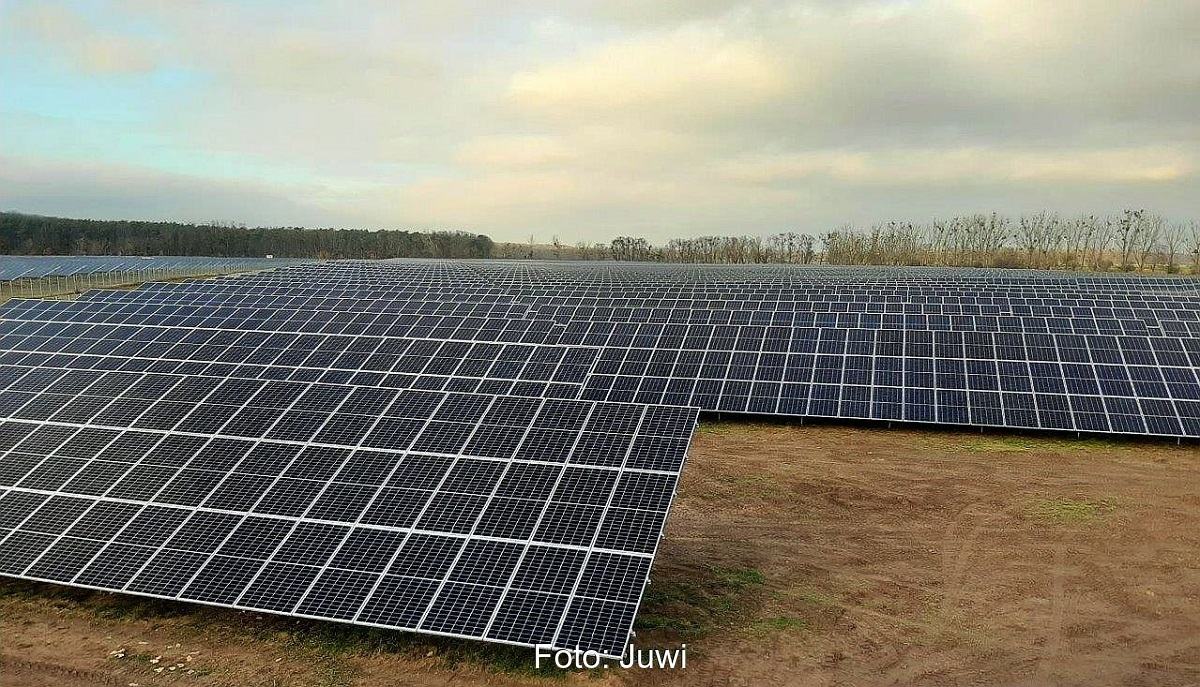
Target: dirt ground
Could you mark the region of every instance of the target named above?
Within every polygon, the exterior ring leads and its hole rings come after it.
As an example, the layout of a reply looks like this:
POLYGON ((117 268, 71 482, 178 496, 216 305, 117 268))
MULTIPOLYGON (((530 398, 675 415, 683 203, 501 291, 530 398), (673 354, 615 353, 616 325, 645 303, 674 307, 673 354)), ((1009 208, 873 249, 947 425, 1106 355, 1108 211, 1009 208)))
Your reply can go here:
POLYGON ((850 427, 705 424, 698 433, 639 621, 638 644, 649 648, 688 645, 688 669, 532 674, 530 652, 101 594, 0 580, 0 686, 193 685, 281 686, 288 685, 678 685, 1200 685, 1200 449, 1190 446, 850 427))

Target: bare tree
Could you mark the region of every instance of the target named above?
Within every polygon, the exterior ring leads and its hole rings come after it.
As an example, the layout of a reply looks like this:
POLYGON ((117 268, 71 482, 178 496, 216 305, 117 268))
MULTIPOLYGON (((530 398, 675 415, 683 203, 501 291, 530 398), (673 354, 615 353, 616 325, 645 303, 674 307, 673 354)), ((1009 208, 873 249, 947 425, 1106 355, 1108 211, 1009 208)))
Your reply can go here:
POLYGON ((1026 262, 1029 267, 1051 267, 1056 262, 1055 255, 1060 248, 1063 235, 1060 229, 1061 222, 1056 215, 1043 211, 1035 214, 1022 216, 1017 223, 1020 245, 1026 253, 1026 262))
POLYGON ((1200 273, 1200 221, 1193 220, 1189 222, 1189 242, 1188 247, 1192 257, 1192 263, 1191 274, 1195 275, 1200 273))
POLYGON ((1166 222, 1162 216, 1151 213, 1143 213, 1137 232, 1137 267, 1139 271, 1144 270, 1149 260, 1159 247, 1159 242, 1163 235, 1166 222))
POLYGON ((1132 269, 1131 260, 1136 248, 1145 210, 1137 210, 1125 209, 1115 222, 1115 232, 1122 270, 1127 271, 1132 269))
POLYGON ((1168 275, 1179 273, 1179 267, 1176 262, 1177 255, 1185 244, 1188 228, 1183 222, 1176 222, 1165 225, 1163 233, 1162 242, 1168 275))
POLYGON ((1117 229, 1117 220, 1109 216, 1097 218, 1093 234, 1094 238, 1092 243, 1093 257, 1092 267, 1107 269, 1112 265, 1107 256, 1113 245, 1117 229))
POLYGON ((797 251, 803 264, 810 264, 814 262, 816 256, 815 245, 815 238, 807 234, 801 234, 797 240, 797 251))

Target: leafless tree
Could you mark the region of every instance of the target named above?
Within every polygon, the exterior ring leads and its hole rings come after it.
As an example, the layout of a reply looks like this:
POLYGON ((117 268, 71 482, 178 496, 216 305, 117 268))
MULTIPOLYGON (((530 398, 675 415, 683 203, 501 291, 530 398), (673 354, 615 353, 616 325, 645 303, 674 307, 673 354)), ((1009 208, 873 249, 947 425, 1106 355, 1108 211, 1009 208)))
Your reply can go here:
POLYGON ((1137 248, 1143 218, 1145 214, 1144 210, 1125 209, 1115 222, 1115 234, 1120 257, 1121 270, 1128 271, 1132 269, 1131 259, 1137 248))
POLYGON ((800 259, 803 264, 810 264, 814 262, 816 255, 815 246, 816 242, 813 236, 807 234, 803 234, 798 237, 797 243, 800 259))
POLYGON ((1189 233, 1188 237, 1189 241, 1188 247, 1192 258, 1192 263, 1191 274, 1195 275, 1200 273, 1200 221, 1195 220, 1191 220, 1188 225, 1189 233))
POLYGON ((1143 212, 1136 235, 1137 257, 1137 267, 1139 271, 1144 270, 1148 262, 1159 247, 1159 242, 1163 235, 1166 224, 1165 218, 1156 214, 1143 212))
POLYGON ((1055 261, 1055 254, 1062 241, 1061 222, 1057 216, 1044 211, 1020 217, 1016 225, 1021 247, 1026 252, 1026 262, 1029 267, 1051 267, 1055 261))
POLYGON ((1111 262, 1107 257, 1114 243, 1118 224, 1116 218, 1109 216, 1096 218, 1091 248, 1092 252, 1092 259, 1091 268, 1096 269, 1100 268, 1107 269, 1111 266, 1111 262))
MULTIPOLYGON (((1014 219, 997 213, 966 215, 926 222, 888 221, 861 228, 846 223, 817 237, 789 230, 768 236, 707 236, 673 239, 656 247, 643 238, 624 236, 606 244, 582 242, 572 247, 564 246, 555 235, 550 243, 555 258, 634 260, 731 264, 764 263, 809 264, 819 260, 829 264, 926 265, 1076 269, 1109 269, 1115 261, 1123 269, 1179 271, 1183 252, 1191 254, 1191 273, 1200 275, 1200 225, 1196 222, 1170 224, 1162 217, 1141 209, 1128 209, 1115 216, 1085 214, 1068 220, 1049 212, 1030 213, 1014 219)), ((537 245, 497 244, 495 253, 502 257, 527 257, 537 245)))
POLYGON ((1169 275, 1179 273, 1179 267, 1176 261, 1178 254, 1185 244, 1188 228, 1183 222, 1174 222, 1164 225, 1162 240, 1163 251, 1166 262, 1166 269, 1169 275))

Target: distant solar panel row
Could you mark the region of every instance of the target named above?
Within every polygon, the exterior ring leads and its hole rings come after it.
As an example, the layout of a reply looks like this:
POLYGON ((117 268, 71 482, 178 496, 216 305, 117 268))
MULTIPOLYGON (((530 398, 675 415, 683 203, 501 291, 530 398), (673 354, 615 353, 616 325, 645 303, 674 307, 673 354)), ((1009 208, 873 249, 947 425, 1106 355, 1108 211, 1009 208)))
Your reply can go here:
POLYGON ((306 332, 340 334, 365 334, 391 337, 539 343, 552 342, 560 325, 546 320, 530 320, 499 317, 478 317, 400 314, 385 314, 273 308, 218 308, 190 305, 109 305, 59 301, 16 300, 0 308, 0 319, 46 322, 140 324, 197 329, 225 329, 271 333, 306 332))
POLYGON ((254 258, 170 257, 68 256, 0 256, 0 281, 58 276, 73 276, 102 273, 133 272, 152 270, 172 270, 211 269, 215 272, 226 272, 240 270, 267 269, 296 261, 254 258))
POLYGON ((358 336, 206 330, 140 325, 100 325, 24 322, 0 320, 0 363, 103 370, 115 369, 196 375, 313 381, 399 388, 449 388, 453 390, 574 397, 598 355, 596 348, 358 336))

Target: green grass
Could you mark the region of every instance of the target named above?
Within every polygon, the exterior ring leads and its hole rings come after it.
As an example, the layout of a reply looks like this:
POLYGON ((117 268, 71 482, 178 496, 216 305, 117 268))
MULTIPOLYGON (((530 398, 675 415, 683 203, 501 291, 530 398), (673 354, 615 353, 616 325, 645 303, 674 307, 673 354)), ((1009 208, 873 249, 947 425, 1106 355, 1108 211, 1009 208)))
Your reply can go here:
POLYGON ((689 579, 672 579, 654 578, 646 591, 636 625, 638 629, 659 630, 685 638, 697 638, 705 636, 719 628, 730 626, 749 615, 766 580, 761 571, 750 567, 733 567, 705 566, 689 579))
POLYGON ((734 589, 742 589, 749 586, 765 584, 766 580, 761 572, 753 568, 710 568, 716 580, 720 583, 734 589))
POLYGON ((1052 499, 1045 499, 1035 502, 1030 509, 1030 513, 1035 517, 1041 520, 1062 523, 1078 523, 1096 520, 1113 511, 1116 507, 1115 501, 1111 499, 1104 499, 1098 500, 1061 497, 1052 499))
POLYGON ((842 600, 836 596, 817 591, 807 590, 798 593, 794 596, 799 600, 814 607, 831 607, 840 608, 842 604, 842 600))
POLYGON ((800 618, 788 616, 774 616, 756 620, 752 625, 752 629, 761 633, 784 632, 804 630, 808 627, 807 622, 800 618))
POLYGON ((1094 438, 1070 438, 1019 436, 986 435, 968 438, 964 437, 954 443, 969 451, 986 452, 1071 451, 1084 451, 1115 450, 1129 447, 1130 443, 1094 438))

